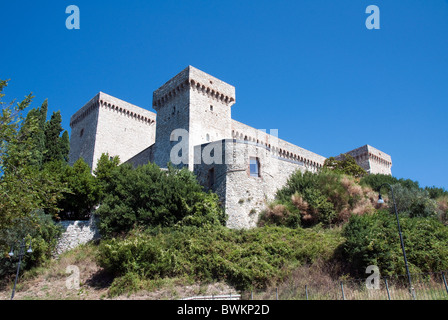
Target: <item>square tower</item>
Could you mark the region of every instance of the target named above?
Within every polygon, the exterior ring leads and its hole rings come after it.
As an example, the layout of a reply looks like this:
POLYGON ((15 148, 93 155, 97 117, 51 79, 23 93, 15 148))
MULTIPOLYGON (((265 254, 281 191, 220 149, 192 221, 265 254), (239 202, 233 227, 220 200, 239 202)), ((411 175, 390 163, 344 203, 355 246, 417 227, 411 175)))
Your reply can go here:
POLYGON ((96 96, 71 117, 70 125, 71 129, 69 164, 73 165, 79 158, 83 158, 93 171, 96 167, 98 161, 103 153, 107 153, 111 156, 119 156, 121 162, 125 162, 150 146, 155 143, 155 122, 156 114, 104 93, 100 91, 96 96))
MULTIPOLYGON (((369 174, 379 174, 392 175, 391 169, 392 165, 392 161, 391 156, 369 145, 366 145, 359 148, 350 151, 345 153, 350 155, 354 158, 358 165, 362 167, 369 174)), ((337 160, 340 160, 344 158, 340 155, 334 158, 337 160)))
POLYGON ((153 107, 157 112, 156 141, 154 153, 154 162, 161 167, 166 167, 168 162, 172 162, 177 165, 188 166, 189 170, 194 170, 194 146, 214 141, 231 138, 231 107, 236 102, 235 91, 234 87, 206 73, 191 66, 189 66, 154 92, 153 97, 153 107), (176 162, 172 157, 173 153, 178 157, 176 162))

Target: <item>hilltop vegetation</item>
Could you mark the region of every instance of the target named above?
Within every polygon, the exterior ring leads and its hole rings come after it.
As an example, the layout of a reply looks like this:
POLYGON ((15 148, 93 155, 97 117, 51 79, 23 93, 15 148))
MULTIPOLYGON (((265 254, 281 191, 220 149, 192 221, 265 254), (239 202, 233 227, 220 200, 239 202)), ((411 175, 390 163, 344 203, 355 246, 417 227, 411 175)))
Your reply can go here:
POLYGON ((232 230, 221 226, 209 227, 185 227, 140 231, 134 231, 124 239, 113 239, 102 242, 99 249, 99 263, 116 277, 111 287, 111 295, 121 294, 125 290, 137 291, 145 281, 167 278, 184 278, 199 282, 214 282, 225 281, 237 289, 262 288, 285 278, 299 265, 312 264, 318 260, 328 261, 332 256, 334 251, 342 242, 341 232, 325 232, 309 229, 289 229, 278 227, 267 227, 250 230, 232 230))
MULTIPOLYGON (((0 247, 1 253, 0 277, 7 280, 14 275, 16 261, 7 255, 12 245, 25 238, 35 251, 24 258, 22 270, 37 269, 50 261, 60 230, 54 222, 63 219, 86 219, 95 209, 102 238, 96 250, 89 250, 97 264, 113 278, 108 293, 110 297, 151 288, 156 284, 175 279, 186 284, 224 282, 238 289, 263 288, 285 281, 303 267, 331 270, 331 277, 364 276, 367 265, 377 265, 383 274, 405 274, 396 226, 395 214, 389 187, 381 190, 386 203, 382 205, 377 204, 379 187, 387 182, 392 186, 399 214, 411 272, 431 272, 448 270, 448 191, 434 187, 420 187, 418 182, 385 175, 367 175, 349 155, 340 160, 328 159, 323 169, 317 173, 296 171, 277 193, 274 202, 266 204, 266 209, 260 217, 258 227, 250 230, 231 230, 225 227, 226 217, 216 194, 204 191, 191 171, 170 167, 164 171, 152 163, 135 168, 105 154, 100 159, 92 176, 90 167, 80 158, 72 167, 67 164, 68 136, 62 128, 60 114, 54 113, 47 122, 47 102, 23 115, 33 99, 31 95, 17 105, 2 103, 0 139, 0 247)), ((7 83, 2 81, 0 87, 0 99, 7 83)))

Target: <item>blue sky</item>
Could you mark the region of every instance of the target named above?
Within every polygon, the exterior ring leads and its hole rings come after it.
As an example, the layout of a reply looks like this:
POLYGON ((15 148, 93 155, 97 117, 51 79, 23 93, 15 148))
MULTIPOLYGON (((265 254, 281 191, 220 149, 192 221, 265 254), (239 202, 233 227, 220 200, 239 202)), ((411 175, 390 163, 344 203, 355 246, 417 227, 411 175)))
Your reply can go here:
POLYGON ((448 172, 446 168, 448 156, 448 0, 374 0, 214 1, 143 1, 138 0, 118 1, 44 1, 3 1, 0 7, 0 25, 2 32, 0 56, 0 79, 11 79, 6 98, 23 98, 29 91, 35 94, 34 106, 39 106, 45 98, 49 99, 49 112, 61 110, 64 128, 69 130, 69 117, 100 91, 151 110, 152 92, 188 65, 198 68, 236 87, 237 102, 231 111, 234 119, 260 129, 278 129, 280 138, 327 157, 336 155, 369 144, 391 155, 393 162, 392 173, 399 178, 408 178, 419 181, 421 186, 433 185, 448 189, 448 172), (68 30, 64 24, 69 15, 64 12, 68 5, 77 5, 80 10, 80 30, 68 30), (380 8, 380 30, 368 30, 364 24, 368 16, 365 11, 370 4, 380 8))

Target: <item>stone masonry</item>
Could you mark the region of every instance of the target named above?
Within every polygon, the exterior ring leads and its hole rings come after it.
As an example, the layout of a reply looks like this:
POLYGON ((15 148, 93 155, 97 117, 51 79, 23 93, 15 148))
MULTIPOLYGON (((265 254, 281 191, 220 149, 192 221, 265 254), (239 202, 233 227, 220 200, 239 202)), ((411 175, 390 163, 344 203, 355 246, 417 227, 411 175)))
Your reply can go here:
POLYGON ((62 235, 59 239, 56 248, 55 257, 81 244, 84 244, 90 241, 94 240, 99 239, 100 235, 96 223, 97 217, 93 216, 87 221, 62 221, 57 223, 62 227, 63 231, 62 235))
MULTIPOLYGON (((324 164, 324 157, 278 138, 278 130, 260 130, 231 119, 231 108, 236 102, 235 87, 191 66, 189 66, 154 92, 152 104, 156 114, 100 92, 71 118, 72 129, 70 163, 74 163, 81 156, 93 168, 103 152, 113 156, 118 155, 121 161, 131 163, 135 166, 153 162, 165 169, 170 161, 180 167, 185 166, 195 173, 199 181, 204 187, 217 193, 229 217, 227 225, 231 228, 250 228, 255 226, 259 215, 268 201, 273 199, 276 191, 284 185, 290 175, 297 170, 317 172, 324 164)), ((383 152, 367 145, 360 148, 346 152, 354 157, 358 164, 371 173, 391 174, 392 158, 383 152)))
POLYGON ((119 156, 122 163, 125 162, 139 153, 155 143, 155 126, 156 114, 101 92, 71 117, 70 125, 72 130, 71 134, 69 162, 72 165, 75 161, 81 157, 87 162, 93 171, 102 153, 109 153, 110 156, 119 156))

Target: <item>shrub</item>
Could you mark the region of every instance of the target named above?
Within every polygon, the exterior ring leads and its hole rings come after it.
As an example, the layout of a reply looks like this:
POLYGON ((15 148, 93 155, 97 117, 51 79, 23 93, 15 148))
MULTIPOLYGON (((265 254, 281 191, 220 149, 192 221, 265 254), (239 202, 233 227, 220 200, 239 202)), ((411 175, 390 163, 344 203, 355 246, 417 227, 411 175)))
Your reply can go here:
POLYGON ((26 245, 25 252, 28 248, 28 246, 31 242, 33 252, 25 254, 22 260, 21 270, 26 270, 39 265, 51 258, 57 243, 58 239, 62 232, 61 228, 53 222, 52 218, 41 210, 37 210, 27 218, 22 218, 14 222, 10 228, 2 230, 0 234, 0 249, 2 252, 0 259, 0 277, 4 277, 15 273, 17 266, 17 258, 20 244, 22 239, 26 238, 26 245), (8 254, 12 245, 15 250, 15 256, 11 257, 8 254))
MULTIPOLYGON (((294 210, 288 210, 285 205, 277 202, 272 203, 268 204, 267 208, 261 213, 259 222, 259 226, 263 226, 266 224, 271 224, 281 226, 286 226, 292 228, 297 228, 301 226, 301 218, 300 211, 294 210)), ((296 196, 301 199, 294 202, 298 204, 298 201, 303 201, 301 196, 296 196)))
POLYGON ((293 227, 304 226, 309 227, 319 223, 327 226, 333 224, 339 224, 347 221, 351 214, 361 214, 373 211, 376 205, 376 199, 372 195, 372 189, 360 186, 353 177, 330 170, 323 170, 317 173, 305 172, 298 171, 289 178, 284 187, 277 191, 276 200, 267 209, 261 217, 260 221, 260 225, 268 223, 293 227))
POLYGON ((439 198, 438 197, 437 201, 439 216, 439 220, 446 225, 448 224, 448 196, 443 196, 439 198))
POLYGON ((365 176, 367 173, 362 167, 357 164, 355 159, 351 155, 347 154, 341 154, 341 160, 337 160, 333 157, 326 159, 324 163, 324 168, 334 171, 338 173, 352 176, 358 178, 365 176))
MULTIPOLYGON (((391 186, 393 190, 397 210, 400 214, 407 215, 411 217, 434 217, 438 215, 438 207, 437 202, 429 197, 428 192, 421 189, 404 187, 401 183, 397 183, 391 186)), ((388 205, 390 213, 395 213, 394 204, 390 199, 392 199, 391 192, 389 190, 389 198, 388 205)))
POLYGON ((281 279, 287 275, 298 265, 314 262, 318 259, 330 259, 336 247, 342 243, 343 239, 337 231, 329 231, 325 232, 311 229, 288 229, 268 226, 261 228, 246 230, 233 230, 223 227, 180 227, 142 232, 134 231, 124 240, 114 239, 105 241, 100 245, 99 264, 119 278, 129 273, 134 275, 130 278, 157 279, 167 277, 190 277, 200 281, 226 281, 238 288, 245 289, 252 287, 262 287, 273 281, 281 279))
POLYGON ((371 174, 363 177, 360 181, 360 185, 365 185, 371 187, 374 191, 378 192, 379 187, 386 183, 391 184, 389 185, 399 184, 405 188, 410 189, 420 189, 418 181, 413 181, 409 179, 398 179, 390 175, 380 174, 371 174))
POLYGON ((431 199, 437 199, 443 197, 448 197, 448 190, 447 192, 444 188, 440 188, 433 186, 431 187, 425 187, 425 191, 427 191, 431 199))
POLYGON ((97 212, 100 218, 99 226, 101 232, 105 237, 127 232, 136 226, 155 226, 159 225, 163 227, 172 226, 176 224, 191 225, 211 224, 216 225, 225 223, 226 217, 221 208, 216 194, 205 193, 193 174, 185 168, 179 170, 170 166, 167 171, 163 171, 156 165, 151 163, 134 169, 130 164, 124 164, 118 167, 110 173, 108 185, 105 189, 104 197, 100 207, 97 212))
MULTIPOLYGON (((352 216, 349 221, 344 227, 343 232, 346 241, 343 246, 343 255, 352 268, 352 272, 356 274, 364 274, 367 266, 377 264, 382 274, 405 274, 404 261, 397 228, 396 216, 387 211, 379 211, 378 213, 359 216, 352 216)), ((448 249, 446 245, 448 241, 448 230, 438 219, 400 216, 400 223, 409 266, 412 272, 432 272, 446 270, 448 266, 448 249)))
POLYGON ((120 160, 118 156, 112 157, 107 153, 103 153, 98 161, 94 172, 98 186, 98 190, 99 200, 102 201, 106 194, 108 186, 112 183, 112 175, 113 171, 117 168, 120 163, 120 160))
POLYGON ((120 277, 115 278, 111 285, 109 289, 108 295, 112 297, 117 296, 124 294, 129 294, 137 292, 145 288, 145 281, 139 275, 132 272, 130 272, 120 277))
POLYGON ((99 194, 99 188, 95 177, 91 174, 91 170, 88 164, 81 158, 79 158, 72 167, 62 161, 53 161, 45 163, 43 167, 44 172, 51 174, 64 186, 62 197, 57 204, 60 210, 58 217, 64 220, 85 220, 89 219, 92 209, 98 204, 99 194))

